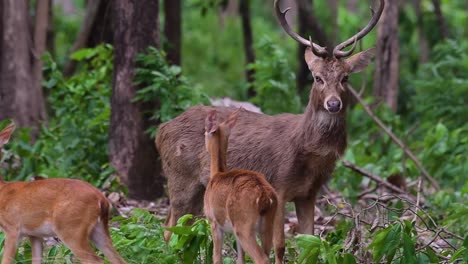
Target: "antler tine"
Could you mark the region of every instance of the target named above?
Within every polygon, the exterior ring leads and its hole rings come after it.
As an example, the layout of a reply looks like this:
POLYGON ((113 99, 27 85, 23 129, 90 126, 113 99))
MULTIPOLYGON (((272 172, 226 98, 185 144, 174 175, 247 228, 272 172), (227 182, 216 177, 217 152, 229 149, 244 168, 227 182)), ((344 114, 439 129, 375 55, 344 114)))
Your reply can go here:
POLYGON ((312 42, 310 39, 308 40, 302 37, 292 30, 290 26, 288 24, 286 18, 286 14, 291 8, 287 8, 283 11, 280 10, 279 3, 280 0, 275 0, 274 3, 275 14, 280 24, 285 32, 295 40, 303 45, 308 46, 306 47, 311 47, 314 54, 321 57, 326 57, 328 54, 326 48, 320 46, 312 42))
POLYGON ((371 7, 372 18, 366 27, 365 27, 355 35, 350 38, 337 46, 335 48, 333 51, 333 55, 337 58, 340 58, 345 57, 351 55, 351 54, 355 47, 357 41, 358 41, 368 34, 375 26, 379 20, 383 12, 385 4, 385 0, 380 0, 380 4, 379 8, 376 13, 371 7), (354 43, 353 48, 350 50, 351 52, 343 52, 342 50, 347 47, 354 43))

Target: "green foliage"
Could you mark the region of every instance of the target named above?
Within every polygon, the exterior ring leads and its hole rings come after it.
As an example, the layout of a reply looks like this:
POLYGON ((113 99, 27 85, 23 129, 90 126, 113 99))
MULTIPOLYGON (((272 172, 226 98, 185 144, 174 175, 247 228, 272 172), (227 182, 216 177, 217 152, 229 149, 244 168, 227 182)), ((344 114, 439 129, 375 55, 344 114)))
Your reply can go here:
POLYGON ((19 167, 8 170, 7 178, 14 180, 20 180, 36 175, 51 177, 81 178, 98 186, 103 185, 113 171, 109 166, 107 150, 110 112, 110 102, 113 49, 108 44, 94 48, 79 51, 71 56, 82 63, 82 67, 71 78, 64 78, 57 65, 48 55, 44 57, 45 62, 44 83, 47 95, 47 101, 50 107, 48 124, 42 128, 37 141, 31 146, 28 130, 17 131, 15 137, 10 146, 11 151, 21 158, 22 163, 19 167))
MULTIPOLYGON (((417 78, 414 82, 415 95, 411 99, 411 107, 417 113, 417 117, 424 120, 433 120, 442 122, 451 129, 458 128, 466 124, 467 118, 462 118, 468 111, 467 98, 468 84, 468 41, 449 40, 436 46, 432 55, 433 61, 424 65, 418 73, 417 78)), ((430 124, 425 124, 426 128, 430 124)))
POLYGON ((177 257, 173 250, 164 241, 162 223, 162 221, 156 218, 150 212, 140 209, 134 209, 130 217, 126 218, 120 216, 113 219, 118 226, 111 228, 111 235, 115 248, 128 263, 168 263, 166 264, 177 263, 177 257))
POLYGON ((300 100, 295 87, 295 76, 285 57, 284 52, 268 38, 262 38, 257 47, 258 53, 258 59, 248 67, 255 70, 255 79, 253 86, 257 94, 251 101, 262 109, 262 111, 268 114, 274 114, 288 112, 299 113, 302 109, 300 100))
MULTIPOLYGON (((208 96, 201 92, 198 86, 192 85, 192 87, 183 75, 180 66, 168 65, 162 53, 154 48, 149 48, 145 54, 139 54, 136 59, 138 67, 135 74, 135 83, 141 87, 137 92, 134 101, 151 102, 158 101, 158 106, 148 115, 158 123, 165 122, 175 117, 191 106, 199 104, 208 104, 208 96)), ((155 135, 155 127, 151 127, 150 132, 155 135)))
POLYGON ((183 264, 198 263, 212 263, 213 246, 211 239, 210 225, 206 219, 197 219, 192 225, 188 225, 188 222, 194 220, 192 215, 185 215, 179 219, 175 227, 165 228, 173 233, 170 242, 170 246, 178 255, 183 264))

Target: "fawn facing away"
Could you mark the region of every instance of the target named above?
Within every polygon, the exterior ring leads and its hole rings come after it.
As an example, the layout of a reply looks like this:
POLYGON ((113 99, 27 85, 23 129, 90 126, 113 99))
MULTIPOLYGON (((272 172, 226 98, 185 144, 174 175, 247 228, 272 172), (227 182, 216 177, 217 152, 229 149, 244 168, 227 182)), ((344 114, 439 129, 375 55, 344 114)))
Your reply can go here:
MULTIPOLYGON (((42 257, 42 237, 58 236, 63 242, 83 263, 103 263, 90 246, 89 241, 93 241, 96 247, 104 253, 111 263, 121 264, 125 262, 114 249, 109 233, 108 223, 110 204, 106 197, 98 190, 88 183, 83 181, 70 179, 45 179, 29 182, 6 182, 0 177, 0 226, 6 234, 2 264, 13 263, 18 241, 21 237, 26 237, 30 238, 32 249, 32 263, 40 264, 42 257)), ((13 123, 0 132, 0 149, 8 142, 15 127, 13 123)))
POLYGON ((213 263, 222 264, 222 248, 224 231, 233 230, 237 241, 237 264, 244 263, 244 249, 253 260, 255 264, 264 263, 269 263, 269 254, 272 246, 273 228, 277 206, 277 196, 275 191, 262 174, 253 171, 243 170, 228 170, 226 165, 228 140, 231 129, 237 121, 237 117, 240 110, 234 112, 222 123, 218 123, 216 110, 209 113, 205 121, 205 147, 210 156, 210 179, 204 197, 204 211, 211 225, 214 246, 213 253, 213 263), (262 248, 256 243, 256 231, 258 227, 262 244, 262 248))

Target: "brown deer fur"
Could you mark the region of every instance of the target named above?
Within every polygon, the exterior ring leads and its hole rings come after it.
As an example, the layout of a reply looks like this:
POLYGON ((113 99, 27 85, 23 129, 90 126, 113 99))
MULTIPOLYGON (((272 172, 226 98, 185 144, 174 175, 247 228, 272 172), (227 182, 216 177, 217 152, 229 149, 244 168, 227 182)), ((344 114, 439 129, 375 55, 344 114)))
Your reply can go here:
POLYGON ((204 211, 211 225, 214 245, 213 256, 213 263, 222 264, 222 248, 224 231, 233 230, 237 240, 238 248, 238 258, 237 263, 245 263, 243 250, 245 250, 255 263, 269 263, 269 255, 272 245, 273 227, 277 206, 277 197, 275 191, 262 174, 252 171, 235 169, 228 171, 226 167, 227 150, 229 134, 237 119, 238 111, 232 113, 223 123, 218 124, 216 111, 212 111, 207 115, 205 129, 205 144, 210 157, 210 177, 204 197, 204 211), (256 241, 256 230, 259 225, 263 251, 256 241))
MULTIPOLYGON (((32 262, 40 264, 42 256, 42 237, 58 236, 63 242, 84 263, 104 263, 97 255, 88 243, 90 239, 94 242, 95 246, 102 251, 111 263, 126 263, 115 250, 110 237, 108 223, 110 204, 106 197, 98 190, 88 183, 79 180, 67 179, 43 179, 30 182, 4 182, 0 175, 0 226, 6 234, 2 264, 12 263, 15 255, 17 244, 22 237, 29 237, 32 245, 32 262)), ((2 146, 9 141, 10 136, 14 129, 13 123, 0 132, 0 152, 2 146)))
MULTIPOLYGON (((367 66, 374 54, 373 49, 361 52, 347 59, 327 58, 318 57, 308 48, 305 54, 305 58, 315 80, 310 93, 309 102, 304 114, 281 114, 273 116, 240 110, 238 124, 232 129, 228 151, 228 169, 241 168, 256 171, 263 174, 275 189, 279 197, 274 236, 275 254, 278 261, 282 261, 284 250, 284 234, 283 229, 285 202, 294 201, 301 233, 314 234, 314 218, 315 198, 320 188, 330 177, 335 167, 335 163, 344 152, 346 145, 346 108, 348 95, 347 88, 347 76, 352 73, 361 71, 367 66), (342 101, 340 111, 331 113, 325 107, 330 99, 342 101)), ((209 179, 209 155, 204 150, 203 121, 210 111, 216 109, 221 119, 225 119, 234 108, 201 106, 191 108, 174 119, 161 125, 156 140, 156 144, 161 157, 165 175, 168 181, 168 189, 171 207, 167 220, 167 226, 174 226, 178 218, 187 213, 198 215, 202 214, 202 202, 204 191, 209 179)), ((166 233, 167 240, 171 233, 166 233)))

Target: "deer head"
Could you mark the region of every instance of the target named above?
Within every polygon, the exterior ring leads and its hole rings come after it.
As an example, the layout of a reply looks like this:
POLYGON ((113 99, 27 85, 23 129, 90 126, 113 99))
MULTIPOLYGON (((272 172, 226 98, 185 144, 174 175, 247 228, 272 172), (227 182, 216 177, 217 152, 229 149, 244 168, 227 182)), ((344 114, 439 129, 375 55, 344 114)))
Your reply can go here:
POLYGON ((284 31, 299 43, 308 47, 305 53, 305 60, 311 72, 314 79, 310 99, 316 110, 324 110, 331 114, 336 114, 346 107, 346 99, 347 83, 349 74, 361 71, 368 65, 373 57, 375 52, 373 48, 359 53, 347 59, 345 58, 352 54, 355 49, 357 42, 369 33, 377 23, 384 9, 384 0, 380 0, 380 5, 378 11, 374 12, 371 8, 372 18, 366 27, 361 30, 355 35, 335 47, 332 53, 329 53, 326 48, 319 45, 313 42, 309 36, 309 41, 295 33, 288 24, 285 17, 290 8, 282 12, 279 7, 279 0, 275 0, 274 4, 276 16, 284 31), (346 51, 344 49, 352 44, 352 47, 346 51))

